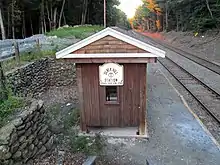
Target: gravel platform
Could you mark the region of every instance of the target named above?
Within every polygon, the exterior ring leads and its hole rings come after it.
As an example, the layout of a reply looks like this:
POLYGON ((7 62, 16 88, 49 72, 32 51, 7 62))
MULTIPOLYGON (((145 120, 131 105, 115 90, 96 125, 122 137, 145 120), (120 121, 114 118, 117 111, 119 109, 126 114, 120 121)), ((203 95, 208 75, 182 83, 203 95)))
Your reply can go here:
POLYGON ((174 89, 169 83, 160 70, 159 64, 150 64, 148 67, 148 115, 150 139, 148 140, 125 139, 113 138, 108 139, 108 144, 106 150, 108 157, 107 164, 112 163, 112 164, 129 165, 142 165, 146 164, 146 159, 150 165, 201 165, 219 165, 220 159, 220 151, 217 145, 214 143, 212 139, 186 107, 174 89))

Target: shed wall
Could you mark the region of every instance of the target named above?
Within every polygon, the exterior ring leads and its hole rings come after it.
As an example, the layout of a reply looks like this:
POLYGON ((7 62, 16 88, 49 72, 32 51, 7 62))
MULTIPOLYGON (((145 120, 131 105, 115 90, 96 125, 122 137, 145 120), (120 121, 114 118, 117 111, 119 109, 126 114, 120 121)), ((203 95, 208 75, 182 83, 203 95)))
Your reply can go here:
POLYGON ((105 104, 105 87, 99 86, 99 64, 77 64, 77 73, 81 73, 80 77, 76 76, 81 79, 81 85, 82 94, 81 98, 82 110, 81 108, 82 116, 81 114, 82 127, 85 128, 85 126, 123 126, 139 126, 142 119, 146 112, 146 64, 124 64, 124 85, 119 88, 119 104, 105 104), (78 70, 81 69, 81 72, 78 70))

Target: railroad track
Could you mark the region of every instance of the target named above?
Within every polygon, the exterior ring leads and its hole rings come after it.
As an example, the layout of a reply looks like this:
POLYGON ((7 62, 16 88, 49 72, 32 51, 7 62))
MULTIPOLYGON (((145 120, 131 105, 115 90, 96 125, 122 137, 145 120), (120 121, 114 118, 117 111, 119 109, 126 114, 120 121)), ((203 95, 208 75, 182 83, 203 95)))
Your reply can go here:
POLYGON ((161 45, 166 48, 182 56, 183 56, 188 59, 193 61, 198 64, 201 65, 206 68, 220 75, 220 65, 219 65, 208 60, 195 55, 190 53, 174 47, 166 43, 159 41, 155 41, 157 40, 150 38, 152 37, 144 36, 151 40, 154 44, 161 45))
POLYGON ((158 59, 158 60, 169 72, 189 93, 193 96, 214 119, 219 125, 220 123, 220 96, 217 92, 195 77, 193 75, 183 68, 170 59, 171 58, 166 57, 165 59, 158 59))

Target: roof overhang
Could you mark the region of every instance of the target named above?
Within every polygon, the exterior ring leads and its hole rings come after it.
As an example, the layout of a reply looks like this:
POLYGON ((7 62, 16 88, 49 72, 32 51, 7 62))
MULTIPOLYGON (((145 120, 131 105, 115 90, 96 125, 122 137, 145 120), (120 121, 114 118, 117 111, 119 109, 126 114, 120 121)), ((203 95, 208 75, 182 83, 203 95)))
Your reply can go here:
POLYGON ((64 58, 104 58, 108 56, 111 57, 117 58, 135 57, 145 57, 143 58, 150 57, 160 57, 164 58, 165 56, 165 51, 164 51, 146 43, 127 35, 122 33, 109 27, 99 32, 68 47, 56 53, 56 57, 57 59, 64 58), (118 53, 100 54, 77 54, 71 53, 90 44, 107 36, 111 36, 123 41, 129 44, 133 45, 150 53, 118 53))

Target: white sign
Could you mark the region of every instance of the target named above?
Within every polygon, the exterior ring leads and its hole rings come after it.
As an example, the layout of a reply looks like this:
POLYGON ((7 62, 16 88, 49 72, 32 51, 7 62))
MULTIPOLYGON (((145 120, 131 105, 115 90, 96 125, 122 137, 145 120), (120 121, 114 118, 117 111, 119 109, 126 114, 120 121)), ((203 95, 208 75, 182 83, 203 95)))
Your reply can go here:
POLYGON ((106 63, 101 66, 99 66, 99 77, 100 85, 103 86, 122 86, 124 83, 124 70, 123 66, 120 65, 116 63, 106 63))

